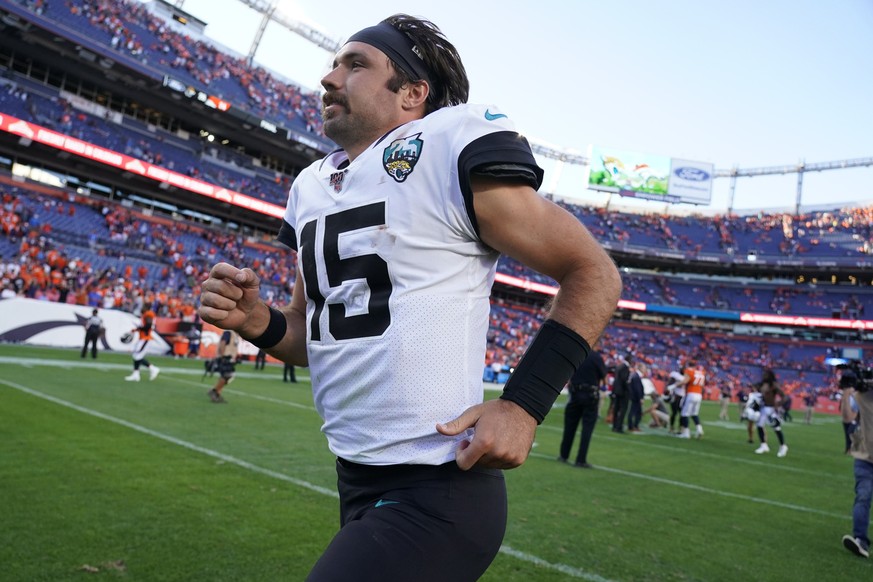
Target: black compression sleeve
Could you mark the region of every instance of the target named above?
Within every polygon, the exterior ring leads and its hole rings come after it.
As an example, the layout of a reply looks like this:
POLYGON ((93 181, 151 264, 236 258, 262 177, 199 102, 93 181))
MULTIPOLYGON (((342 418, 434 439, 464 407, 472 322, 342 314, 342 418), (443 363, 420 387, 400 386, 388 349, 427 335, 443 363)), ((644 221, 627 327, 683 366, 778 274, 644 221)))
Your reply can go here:
POLYGON ((551 408, 567 381, 575 371, 586 359, 590 351, 590 347, 585 339, 571 329, 550 319, 545 321, 506 384, 501 398, 515 402, 541 423, 551 408))

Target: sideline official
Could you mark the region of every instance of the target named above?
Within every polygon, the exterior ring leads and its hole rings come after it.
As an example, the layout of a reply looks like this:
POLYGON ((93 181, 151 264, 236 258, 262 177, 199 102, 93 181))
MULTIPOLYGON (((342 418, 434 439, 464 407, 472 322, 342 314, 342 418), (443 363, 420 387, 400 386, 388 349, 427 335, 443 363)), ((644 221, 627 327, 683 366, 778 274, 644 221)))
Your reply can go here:
POLYGON ((81 353, 81 358, 85 358, 90 344, 92 358, 96 360, 97 354, 97 343, 102 335, 104 329, 103 325, 103 321, 98 314, 98 309, 94 308, 92 314, 84 323, 85 331, 85 338, 83 347, 81 353))
POLYGON ((600 388, 604 384, 607 372, 603 358, 598 351, 592 350, 584 362, 571 377, 568 387, 570 396, 565 409, 563 438, 560 447, 559 461, 564 462, 568 460, 577 428, 581 420, 582 428, 580 444, 575 463, 575 467, 586 468, 593 468, 587 461, 587 454, 595 425, 597 421, 599 408, 600 388))

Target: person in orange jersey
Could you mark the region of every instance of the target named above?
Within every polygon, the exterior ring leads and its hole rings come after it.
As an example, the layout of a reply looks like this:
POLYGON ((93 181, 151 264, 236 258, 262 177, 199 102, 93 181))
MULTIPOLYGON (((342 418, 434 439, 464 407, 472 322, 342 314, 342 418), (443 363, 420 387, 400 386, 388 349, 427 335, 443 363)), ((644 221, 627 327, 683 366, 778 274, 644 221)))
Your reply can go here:
POLYGON ((705 382, 705 371, 693 360, 689 360, 683 374, 683 378, 679 383, 685 387, 685 395, 683 399, 680 420, 680 431, 679 438, 690 438, 690 426, 689 417, 696 425, 696 438, 702 438, 704 433, 699 414, 705 382))

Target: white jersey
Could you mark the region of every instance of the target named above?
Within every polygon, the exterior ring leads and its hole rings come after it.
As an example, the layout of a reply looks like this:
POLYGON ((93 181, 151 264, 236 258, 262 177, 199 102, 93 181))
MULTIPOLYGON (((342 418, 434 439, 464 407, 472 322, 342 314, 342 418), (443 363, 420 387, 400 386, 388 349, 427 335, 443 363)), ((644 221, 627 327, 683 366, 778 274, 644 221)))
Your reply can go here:
POLYGON ((538 183, 542 175, 525 140, 517 135, 507 117, 483 106, 464 105, 442 109, 392 130, 349 164, 344 150, 335 152, 305 169, 293 183, 279 240, 298 251, 299 271, 304 280, 307 303, 307 349, 315 403, 332 452, 343 459, 366 464, 439 464, 453 460, 459 437, 447 437, 437 434, 435 424, 451 420, 483 399, 482 374, 489 316, 489 300, 498 254, 479 240, 469 184, 469 171, 483 164, 513 164, 534 168, 538 183))
POLYGON ((685 385, 679 383, 684 379, 684 375, 677 371, 672 371, 669 376, 670 383, 667 387, 668 392, 681 397, 685 396, 686 392, 685 385))
POLYGON ((91 315, 85 323, 84 325, 87 331, 89 331, 96 334, 103 325, 103 319, 96 315, 91 315))

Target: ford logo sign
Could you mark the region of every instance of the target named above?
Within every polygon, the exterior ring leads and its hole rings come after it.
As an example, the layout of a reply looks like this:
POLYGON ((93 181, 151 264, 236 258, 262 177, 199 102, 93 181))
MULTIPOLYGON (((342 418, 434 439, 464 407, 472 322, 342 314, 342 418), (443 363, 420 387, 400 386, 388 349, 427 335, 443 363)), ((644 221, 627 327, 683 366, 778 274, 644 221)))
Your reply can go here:
POLYGON ((674 174, 680 179, 692 181, 705 181, 710 179, 710 174, 707 172, 698 168, 690 167, 681 167, 674 170, 674 174))

